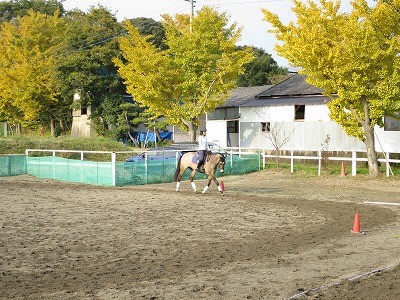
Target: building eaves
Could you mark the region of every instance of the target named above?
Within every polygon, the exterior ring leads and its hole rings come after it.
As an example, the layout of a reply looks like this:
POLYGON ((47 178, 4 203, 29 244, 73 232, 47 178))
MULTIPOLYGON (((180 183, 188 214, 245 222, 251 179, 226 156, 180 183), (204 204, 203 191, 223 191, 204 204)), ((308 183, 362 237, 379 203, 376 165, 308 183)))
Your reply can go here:
POLYGON ((237 107, 241 106, 246 103, 250 101, 255 100, 258 95, 263 92, 272 87, 272 85, 262 85, 264 86, 244 87, 238 87, 230 91, 230 96, 226 101, 226 102, 217 108, 237 107))
POLYGON ((314 95, 310 96, 300 96, 278 97, 262 98, 254 99, 253 101, 249 101, 240 106, 245 107, 250 107, 273 106, 278 106, 301 105, 322 105, 327 103, 331 100, 328 96, 320 95, 314 95))
POLYGON ((306 77, 297 73, 295 73, 290 76, 281 82, 266 90, 257 95, 257 98, 278 97, 300 96, 309 95, 323 95, 323 90, 312 85, 306 82, 305 79, 306 77))

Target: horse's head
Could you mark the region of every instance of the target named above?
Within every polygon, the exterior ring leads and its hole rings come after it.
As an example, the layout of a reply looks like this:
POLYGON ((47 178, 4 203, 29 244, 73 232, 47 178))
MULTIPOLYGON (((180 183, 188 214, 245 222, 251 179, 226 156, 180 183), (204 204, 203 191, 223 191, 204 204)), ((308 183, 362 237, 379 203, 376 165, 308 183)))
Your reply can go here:
POLYGON ((218 166, 221 173, 224 173, 224 168, 226 161, 226 153, 219 153, 219 157, 218 166))

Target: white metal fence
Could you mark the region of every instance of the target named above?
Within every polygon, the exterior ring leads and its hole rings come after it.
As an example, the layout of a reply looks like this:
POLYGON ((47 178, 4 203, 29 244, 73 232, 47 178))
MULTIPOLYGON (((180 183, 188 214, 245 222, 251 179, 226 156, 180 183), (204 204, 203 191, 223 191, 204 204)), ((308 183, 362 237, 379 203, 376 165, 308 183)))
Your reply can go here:
MULTIPOLYGON (((294 172, 294 162, 297 160, 309 160, 318 162, 318 177, 321 173, 322 160, 338 161, 351 161, 351 172, 354 177, 357 173, 357 162, 366 162, 368 161, 366 157, 360 157, 360 154, 366 154, 366 151, 346 151, 347 153, 351 153, 351 157, 343 156, 323 156, 323 151, 316 151, 316 156, 310 155, 301 155, 301 153, 308 153, 305 151, 297 151, 295 156, 295 151, 291 150, 289 155, 266 154, 271 151, 263 149, 261 155, 263 168, 265 168, 267 158, 290 159, 291 174, 294 172)), ((399 153, 379 152, 378 151, 378 155, 382 153, 383 158, 378 159, 378 161, 385 164, 386 168, 386 176, 388 177, 393 174, 391 170, 390 164, 396 163, 400 163, 400 159, 394 159, 390 158, 390 155, 398 154, 399 153)))

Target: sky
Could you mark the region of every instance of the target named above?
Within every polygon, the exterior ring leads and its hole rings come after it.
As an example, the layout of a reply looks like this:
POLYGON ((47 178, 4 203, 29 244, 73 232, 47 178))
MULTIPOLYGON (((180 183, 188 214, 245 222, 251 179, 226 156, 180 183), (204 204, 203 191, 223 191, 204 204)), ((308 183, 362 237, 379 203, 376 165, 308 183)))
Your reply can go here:
MULTIPOLYGON (((231 22, 236 22, 242 29, 242 37, 238 44, 241 45, 251 45, 263 49, 270 54, 280 67, 288 67, 289 64, 285 58, 278 56, 274 50, 274 46, 277 42, 274 35, 268 31, 272 27, 265 21, 263 21, 263 14, 260 8, 264 8, 278 15, 281 21, 285 24, 296 19, 291 9, 293 5, 291 0, 195 0, 195 12, 205 6, 210 6, 215 8, 221 12, 227 12, 231 22)), ((109 9, 117 17, 118 21, 140 17, 145 17, 160 21, 162 13, 172 15, 185 13, 190 14, 191 12, 190 0, 85 0, 64 0, 63 5, 65 9, 70 10, 76 8, 86 11, 92 6, 96 6, 99 4, 109 9)), ((350 7, 347 0, 341 2, 344 10, 350 7)))

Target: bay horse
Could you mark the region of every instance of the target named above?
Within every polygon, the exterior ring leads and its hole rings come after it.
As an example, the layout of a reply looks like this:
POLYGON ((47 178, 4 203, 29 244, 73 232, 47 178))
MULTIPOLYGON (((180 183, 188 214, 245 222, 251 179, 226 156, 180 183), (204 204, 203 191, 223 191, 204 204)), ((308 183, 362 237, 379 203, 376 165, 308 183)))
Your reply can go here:
MULTIPOLYGON (((219 171, 223 174, 226 160, 226 153, 212 153, 206 155, 205 162, 201 168, 200 173, 208 174, 208 181, 207 185, 203 188, 202 194, 204 194, 208 189, 211 183, 211 180, 213 180, 217 186, 218 189, 221 194, 223 193, 223 189, 221 188, 219 183, 215 176, 216 169, 219 167, 219 171)), ((192 170, 191 171, 189 178, 192 188, 196 193, 196 186, 193 180, 195 176, 196 172, 197 162, 198 156, 196 152, 186 152, 179 158, 176 170, 174 176, 174 180, 176 183, 176 191, 178 191, 180 186, 180 182, 185 172, 188 168, 192 170)))

